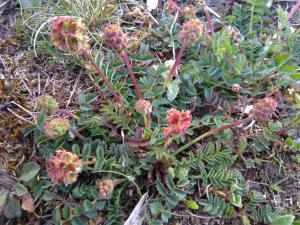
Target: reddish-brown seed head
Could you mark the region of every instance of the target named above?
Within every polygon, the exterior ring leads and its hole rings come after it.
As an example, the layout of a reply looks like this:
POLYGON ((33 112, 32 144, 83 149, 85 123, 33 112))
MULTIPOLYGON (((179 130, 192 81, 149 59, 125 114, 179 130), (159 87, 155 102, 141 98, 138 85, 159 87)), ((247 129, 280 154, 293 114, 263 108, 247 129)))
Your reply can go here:
POLYGON ((84 25, 81 21, 69 16, 61 16, 56 18, 52 21, 51 34, 51 39, 53 43, 59 50, 64 51, 68 51, 73 54, 77 54, 82 52, 84 49, 88 49, 89 48, 89 44, 88 43, 89 39, 87 35, 86 29, 84 25))
POLYGON ((120 27, 116 25, 110 24, 105 28, 103 39, 106 45, 112 50, 118 52, 120 52, 127 49, 128 45, 128 41, 126 35, 125 35, 120 27))

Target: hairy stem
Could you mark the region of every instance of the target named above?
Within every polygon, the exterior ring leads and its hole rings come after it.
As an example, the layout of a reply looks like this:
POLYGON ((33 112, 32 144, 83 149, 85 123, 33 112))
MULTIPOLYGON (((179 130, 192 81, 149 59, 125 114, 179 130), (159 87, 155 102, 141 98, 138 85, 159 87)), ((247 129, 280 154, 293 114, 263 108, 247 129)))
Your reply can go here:
POLYGON ((151 127, 151 113, 147 113, 147 121, 146 128, 150 129, 151 127))
POLYGON ((211 21, 211 18, 208 10, 207 9, 206 4, 204 7, 204 12, 208 22, 208 26, 209 25, 212 36, 214 37, 215 33, 214 31, 214 27, 211 21))
POLYGON ((138 100, 142 100, 143 98, 140 90, 135 77, 133 73, 131 64, 129 60, 129 58, 127 54, 128 53, 123 52, 121 55, 122 59, 126 66, 129 74, 134 85, 135 90, 138 98, 138 100))
POLYGON ((252 116, 250 116, 244 119, 240 120, 239 120, 230 124, 226 125, 216 128, 213 129, 199 136, 193 140, 189 142, 181 147, 176 151, 172 154, 175 156, 184 150, 193 145, 197 143, 205 138, 223 130, 235 127, 242 124, 252 120, 252 116))
POLYGON ((297 1, 297 2, 292 8, 287 17, 287 21, 289 21, 297 11, 300 7, 300 0, 297 1))
POLYGON ((172 79, 177 67, 179 63, 186 46, 187 45, 183 44, 180 49, 179 53, 177 55, 174 63, 165 81, 166 84, 168 84, 172 79))
POLYGON ((182 9, 172 0, 170 0, 171 4, 173 4, 175 6, 175 10, 179 12, 180 13, 182 13, 182 9))
POLYGON ((73 114, 73 113, 66 109, 57 109, 57 112, 60 113, 61 113, 69 117, 76 118, 77 118, 77 116, 73 114))
POLYGON ((98 74, 102 79, 107 86, 109 90, 110 90, 114 97, 117 105, 120 106, 122 106, 123 105, 121 97, 119 96, 113 87, 111 83, 108 79, 104 74, 100 67, 99 67, 91 54, 89 50, 84 50, 83 53, 84 55, 96 70, 98 74))
POLYGON ((82 140, 83 140, 86 138, 80 134, 76 129, 72 128, 70 128, 69 130, 72 134, 73 132, 73 135, 82 140))

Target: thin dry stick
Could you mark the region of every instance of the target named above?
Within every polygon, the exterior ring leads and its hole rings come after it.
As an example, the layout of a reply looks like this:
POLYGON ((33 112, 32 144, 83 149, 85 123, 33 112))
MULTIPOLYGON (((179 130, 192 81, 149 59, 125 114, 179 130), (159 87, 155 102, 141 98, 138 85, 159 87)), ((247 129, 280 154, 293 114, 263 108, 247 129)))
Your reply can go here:
POLYGON ((9 108, 6 109, 11 112, 13 115, 17 117, 23 121, 25 121, 27 123, 32 124, 34 123, 30 121, 19 115, 9 108))
POLYGON ((73 96, 79 81, 81 76, 81 72, 77 77, 75 81, 73 89, 67 102, 66 107, 67 108, 71 102, 73 96))

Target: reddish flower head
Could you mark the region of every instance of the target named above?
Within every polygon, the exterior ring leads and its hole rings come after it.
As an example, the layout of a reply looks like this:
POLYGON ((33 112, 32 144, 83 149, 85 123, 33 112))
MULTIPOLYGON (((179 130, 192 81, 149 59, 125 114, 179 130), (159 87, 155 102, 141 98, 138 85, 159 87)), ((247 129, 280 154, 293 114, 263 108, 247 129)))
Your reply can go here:
POLYGON ((168 111, 167 119, 168 127, 164 128, 164 137, 167 138, 173 135, 175 135, 180 136, 185 134, 187 130, 190 126, 192 121, 192 117, 190 111, 183 111, 181 112, 176 109, 172 109, 168 111))
POLYGON ((256 120, 263 122, 268 120, 272 118, 272 116, 275 111, 277 107, 277 101, 272 98, 269 97, 262 100, 259 100, 255 105, 254 103, 254 107, 252 111, 252 114, 256 120))
POLYGON ((53 43, 59 50, 63 51, 67 50, 74 54, 81 53, 83 49, 87 49, 90 45, 88 43, 89 39, 87 35, 86 29, 82 22, 72 17, 68 16, 60 16, 53 20, 52 24, 51 33, 51 38, 53 43))
POLYGON ((151 103, 147 100, 140 99, 142 100, 138 100, 135 105, 135 110, 140 113, 145 113, 143 114, 151 113, 152 111, 152 107, 151 103))
POLYGON ((177 11, 181 12, 181 10, 179 6, 172 0, 168 0, 167 4, 166 9, 171 12, 177 11))
POLYGON ((191 19, 185 23, 184 23, 182 31, 181 30, 180 35, 179 37, 182 44, 190 45, 194 45, 200 38, 201 34, 202 35, 204 27, 203 23, 197 18, 193 18, 191 19))
POLYGON ((123 32, 121 28, 119 26, 110 24, 105 28, 104 37, 103 37, 106 44, 111 50, 119 52, 125 50, 128 46, 128 41, 126 36, 123 32))
POLYGON ((111 193, 113 192, 114 188, 114 184, 113 180, 109 179, 103 179, 105 180, 101 180, 98 185, 99 190, 99 194, 101 198, 108 198, 111 193))
POLYGON ((50 121, 51 122, 46 122, 44 126, 44 129, 45 133, 49 138, 54 139, 63 135, 68 131, 70 127, 70 123, 68 119, 62 118, 56 118, 50 121))
POLYGON ((51 160, 47 163, 47 171, 48 175, 54 183, 63 184, 66 186, 75 182, 78 176, 78 175, 82 170, 82 163, 78 156, 77 155, 70 152, 68 152, 64 150, 58 150, 55 156, 53 156, 51 160))

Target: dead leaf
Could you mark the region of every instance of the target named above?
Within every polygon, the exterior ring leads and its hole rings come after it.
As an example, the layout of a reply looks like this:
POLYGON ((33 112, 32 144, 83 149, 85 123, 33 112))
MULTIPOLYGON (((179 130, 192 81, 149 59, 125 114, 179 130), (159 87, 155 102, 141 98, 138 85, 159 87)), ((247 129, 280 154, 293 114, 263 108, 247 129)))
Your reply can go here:
POLYGON ((22 199, 22 206, 21 204, 22 209, 28 212, 29 213, 33 213, 35 211, 34 202, 34 201, 31 195, 29 194, 27 194, 23 196, 22 199))

